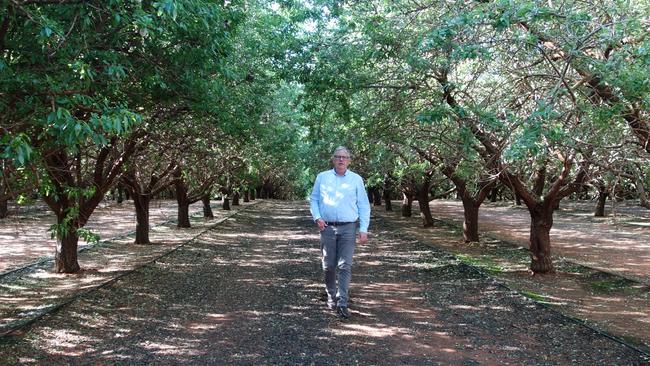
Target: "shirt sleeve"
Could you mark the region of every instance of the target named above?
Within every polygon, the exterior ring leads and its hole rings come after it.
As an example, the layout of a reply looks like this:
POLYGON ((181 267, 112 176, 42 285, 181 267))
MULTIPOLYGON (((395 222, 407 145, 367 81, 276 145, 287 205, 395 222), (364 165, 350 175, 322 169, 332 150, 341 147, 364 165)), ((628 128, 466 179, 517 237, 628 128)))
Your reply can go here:
POLYGON ((320 187, 321 175, 319 174, 316 179, 310 196, 310 211, 312 215, 313 220, 315 221, 322 217, 321 216, 319 205, 321 195, 320 192, 320 187))
POLYGON ((367 193, 365 189, 364 184, 363 178, 360 177, 357 186, 357 205, 359 212, 358 212, 360 224, 359 232, 367 233, 369 225, 370 217, 370 205, 367 193))

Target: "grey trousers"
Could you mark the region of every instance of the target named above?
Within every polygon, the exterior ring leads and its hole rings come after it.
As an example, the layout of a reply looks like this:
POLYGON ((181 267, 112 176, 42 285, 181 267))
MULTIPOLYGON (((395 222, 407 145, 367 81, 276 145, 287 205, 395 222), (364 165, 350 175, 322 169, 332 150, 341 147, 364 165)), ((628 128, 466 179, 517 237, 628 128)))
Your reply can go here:
POLYGON ((355 222, 337 226, 329 225, 320 233, 320 239, 322 254, 322 264, 324 272, 326 289, 328 297, 328 303, 334 303, 338 298, 338 306, 344 307, 348 307, 348 290, 351 278, 351 270, 353 262, 353 255, 355 247, 356 231, 357 225, 355 222), (337 271, 338 273, 338 282, 337 279, 337 271))

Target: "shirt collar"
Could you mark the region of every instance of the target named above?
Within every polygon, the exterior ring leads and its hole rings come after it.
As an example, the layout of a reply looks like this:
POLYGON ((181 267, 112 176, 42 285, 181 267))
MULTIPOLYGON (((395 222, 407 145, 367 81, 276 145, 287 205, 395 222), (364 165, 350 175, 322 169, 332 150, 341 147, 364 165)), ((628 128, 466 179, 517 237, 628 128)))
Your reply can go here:
MULTIPOLYGON (((332 171, 335 176, 340 176, 337 173, 335 168, 333 168, 332 171)), ((346 170, 342 176, 346 176, 349 170, 350 169, 346 169, 346 170)))

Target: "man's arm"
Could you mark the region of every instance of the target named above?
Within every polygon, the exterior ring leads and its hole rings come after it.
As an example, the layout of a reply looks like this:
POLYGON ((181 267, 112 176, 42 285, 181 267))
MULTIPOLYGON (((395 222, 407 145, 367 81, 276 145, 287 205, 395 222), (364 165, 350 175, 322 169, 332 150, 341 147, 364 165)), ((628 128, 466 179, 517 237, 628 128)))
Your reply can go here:
POLYGON ((360 178, 357 187, 357 205, 360 224, 359 243, 363 244, 367 241, 368 235, 368 231, 370 216, 370 205, 367 193, 365 189, 364 184, 363 178, 360 178))
POLYGON ((319 206, 320 200, 320 187, 321 175, 319 174, 316 179, 310 196, 310 210, 312 217, 315 222, 320 219, 321 219, 321 215, 319 206))

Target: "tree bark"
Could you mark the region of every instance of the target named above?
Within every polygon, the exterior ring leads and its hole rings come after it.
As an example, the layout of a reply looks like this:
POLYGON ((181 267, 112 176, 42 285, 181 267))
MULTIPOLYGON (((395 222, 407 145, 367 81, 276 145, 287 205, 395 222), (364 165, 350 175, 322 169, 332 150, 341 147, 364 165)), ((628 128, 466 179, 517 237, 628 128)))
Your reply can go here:
POLYGON ((240 196, 239 192, 235 192, 233 195, 232 205, 235 206, 241 205, 240 204, 239 202, 240 196))
POLYGON ((251 201, 255 200, 256 198, 256 188, 255 190, 254 188, 250 190, 250 197, 251 201))
POLYGON ((224 196, 222 205, 222 209, 225 210, 231 210, 230 203, 230 201, 228 197, 226 196, 224 196))
POLYGON ((0 202, 0 219, 6 218, 8 215, 8 199, 1 199, 0 202))
POLYGON ((530 241, 531 263, 531 270, 535 273, 552 273, 555 271, 552 260, 551 253, 550 231, 553 224, 553 205, 539 205, 529 211, 531 218, 530 241))
POLYGON ((117 203, 119 204, 123 203, 124 199, 123 194, 124 194, 124 190, 122 186, 120 185, 118 185, 117 188, 117 203))
POLYGON ((411 217, 412 215, 412 206, 413 198, 411 195, 403 193, 403 199, 401 209, 401 213, 402 217, 411 217))
POLYGON ((648 200, 646 191, 644 185, 643 180, 639 177, 637 176, 635 180, 635 184, 639 198, 640 202, 640 206, 650 209, 650 203, 648 200))
POLYGON ((383 193, 385 205, 385 211, 389 212, 393 210, 392 208, 392 204, 390 195, 390 191, 384 189, 383 193))
POLYGON ((463 199, 464 216, 463 229, 463 235, 465 243, 475 242, 479 242, 479 231, 478 220, 480 202, 478 205, 474 202, 467 199, 463 199))
POLYGON ((379 188, 375 188, 373 192, 374 197, 373 204, 375 206, 381 206, 382 204, 382 197, 381 192, 379 188))
POLYGON ((203 214, 204 218, 214 218, 214 216, 210 203, 210 193, 207 193, 203 195, 201 199, 203 204, 203 214))
POLYGON ((178 181, 175 183, 176 191, 176 198, 178 207, 177 210, 177 227, 182 228, 190 228, 191 226, 189 218, 189 207, 190 203, 187 196, 187 189, 182 182, 178 181))
MULTIPOLYGON (((77 273, 80 269, 77 252, 78 246, 78 236, 76 232, 76 227, 71 227, 65 234, 64 236, 57 241, 57 245, 54 260, 55 265, 54 270, 57 273, 77 273)), ((61 224, 61 218, 58 223, 61 224)))
POLYGON ((150 228, 149 223, 149 208, 151 199, 149 195, 145 194, 139 194, 133 193, 133 199, 136 212, 136 231, 135 244, 150 244, 149 233, 150 228))
POLYGON ((178 222, 177 227, 182 228, 190 228, 191 226, 190 220, 189 217, 189 205, 190 205, 189 201, 177 198, 178 206, 178 222))
POLYGON ((599 190, 598 195, 599 193, 596 209, 594 215, 596 217, 605 217, 605 211, 606 201, 608 194, 607 190, 605 189, 599 188, 599 190))
POLYGON ((429 202, 430 178, 428 175, 418 191, 418 203, 420 210, 420 214, 423 221, 423 227, 433 227, 434 223, 431 212, 429 202))
POLYGON ((250 202, 250 190, 247 189, 244 191, 243 202, 247 203, 250 202))

